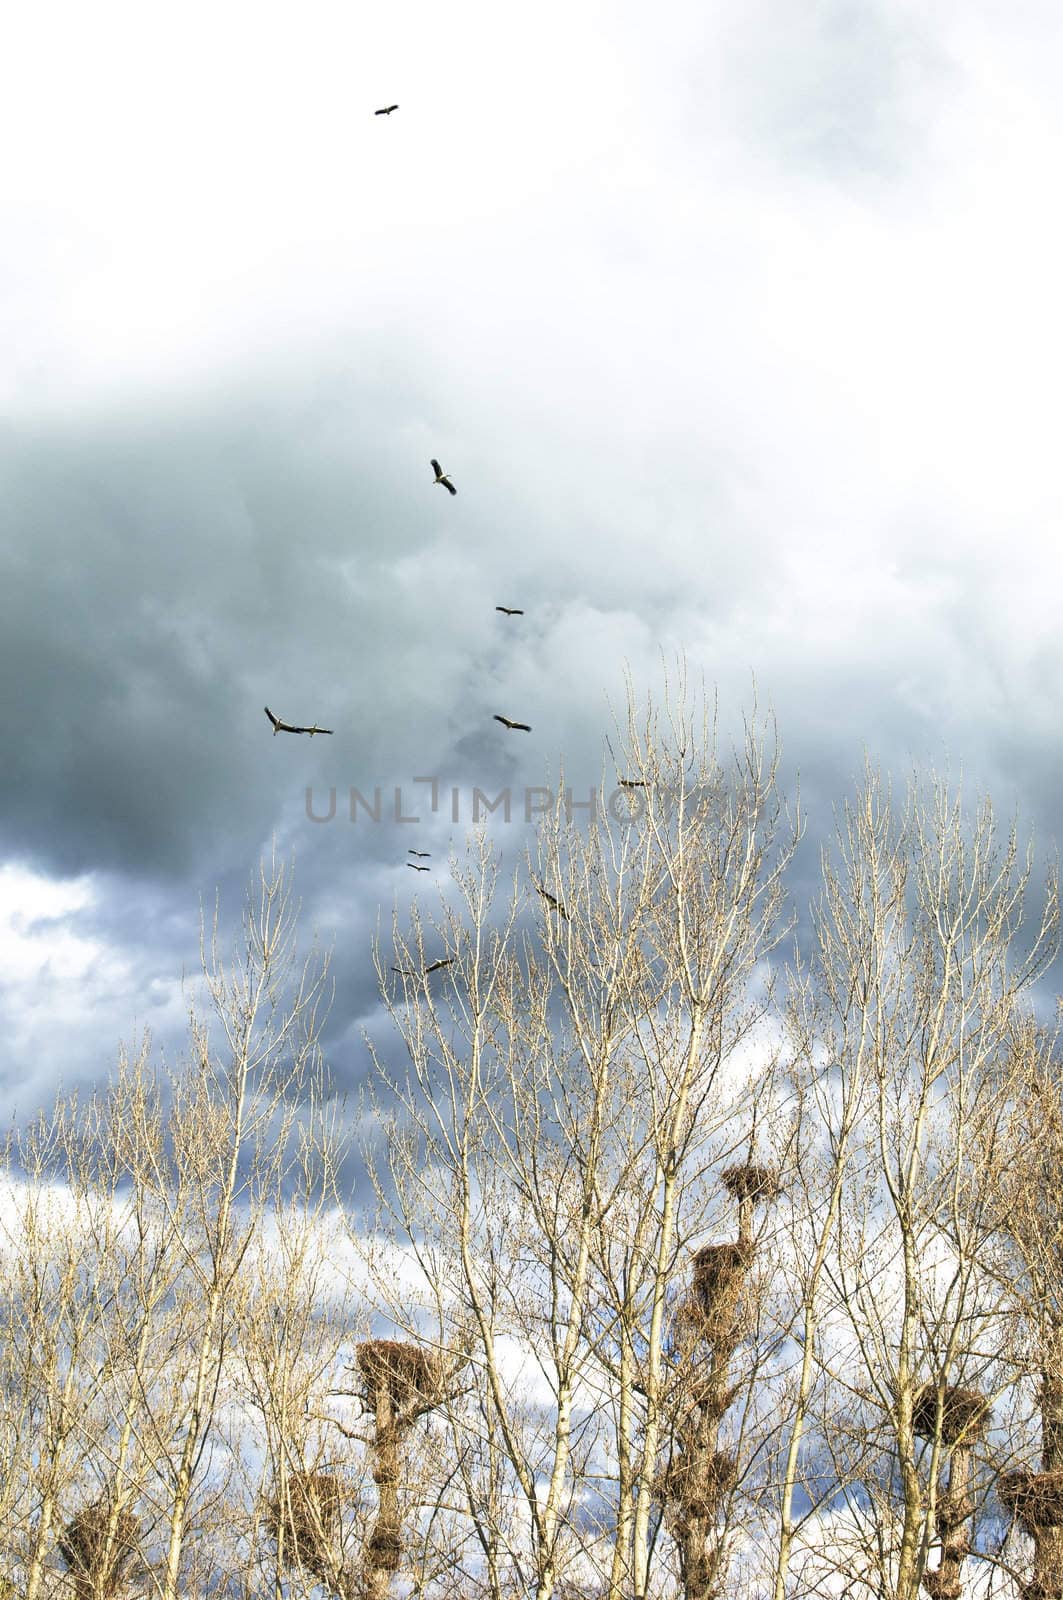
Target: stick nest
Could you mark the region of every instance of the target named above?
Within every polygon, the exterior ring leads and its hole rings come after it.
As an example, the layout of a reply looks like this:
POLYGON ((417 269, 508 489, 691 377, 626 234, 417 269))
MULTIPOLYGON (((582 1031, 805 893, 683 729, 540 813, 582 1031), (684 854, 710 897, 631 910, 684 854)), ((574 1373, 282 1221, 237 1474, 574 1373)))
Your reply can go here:
POLYGON ((125 1508, 117 1512, 112 1545, 108 1552, 108 1528, 114 1509, 102 1500, 83 1508, 67 1525, 58 1544, 59 1552, 74 1577, 76 1593, 80 1596, 99 1592, 108 1597, 116 1596, 123 1586, 129 1566, 136 1549, 140 1533, 139 1520, 125 1508))
POLYGON ((286 1561, 303 1566, 316 1575, 328 1570, 333 1550, 340 1528, 341 1509, 345 1498, 345 1487, 333 1475, 326 1473, 298 1473, 289 1477, 286 1497, 278 1496, 269 1503, 265 1520, 268 1532, 280 1548, 282 1544, 286 1561))
POLYGON ((436 1356, 415 1343, 381 1339, 360 1343, 356 1348, 357 1364, 371 1391, 377 1392, 383 1387, 387 1389, 392 1405, 398 1410, 416 1400, 431 1400, 438 1396, 440 1387, 439 1363, 436 1356))
POLYGON ((932 1600, 962 1600, 963 1586, 959 1573, 954 1564, 950 1563, 933 1570, 929 1570, 924 1573, 921 1583, 932 1600))
POLYGON ((735 1458, 727 1452, 707 1450, 704 1454, 694 1451, 676 1455, 657 1477, 654 1487, 659 1499, 673 1506, 687 1518, 710 1520, 716 1517, 720 1503, 737 1482, 737 1466, 735 1458))
POLYGON ((729 1167, 720 1173, 720 1181, 737 1201, 750 1201, 756 1203, 768 1203, 775 1200, 781 1191, 778 1176, 774 1169, 753 1163, 741 1163, 729 1167))
POLYGON ((1020 1470, 1002 1474, 998 1482, 998 1493, 1003 1503, 1029 1533, 1044 1528, 1057 1528, 1063 1525, 1063 1470, 1036 1473, 1020 1470))
POLYGON ((716 1302, 739 1288, 752 1263, 753 1252, 750 1246, 736 1242, 701 1247, 694 1255, 693 1282, 694 1296, 705 1310, 712 1310, 716 1302))
POLYGON ((378 1569, 392 1573, 398 1570, 401 1562, 402 1548, 401 1534, 398 1525, 390 1522, 378 1522, 366 1544, 366 1558, 368 1564, 378 1569))
MULTIPOLYGON (((957 1386, 948 1386, 944 1391, 941 1420, 941 1439, 950 1446, 965 1438, 969 1440, 982 1431, 989 1414, 989 1402, 977 1391, 957 1386)), ((929 1383, 922 1386, 916 1395, 913 1410, 913 1429, 917 1436, 930 1441, 935 1437, 937 1417, 938 1391, 936 1384, 929 1383)))

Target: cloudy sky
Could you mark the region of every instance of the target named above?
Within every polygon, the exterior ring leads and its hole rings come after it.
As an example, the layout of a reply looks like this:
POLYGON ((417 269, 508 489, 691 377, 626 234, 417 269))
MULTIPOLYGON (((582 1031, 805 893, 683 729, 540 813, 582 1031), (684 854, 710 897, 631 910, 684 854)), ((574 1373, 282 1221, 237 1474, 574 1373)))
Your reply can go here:
POLYGON ((594 779, 626 664, 642 689, 678 649, 719 690, 725 722, 758 695, 775 708, 787 767, 813 813, 805 866, 814 873, 816 822, 850 789, 866 750, 889 770, 945 763, 1052 839, 1060 831, 1061 539, 1063 16, 1056 5, 985 0, 679 0, 661 12, 630 0, 543 3, 527 14, 487 0, 401 4, 43 4, 9 22, 0 72, 0 720, 0 1083, 16 1110, 103 1071, 138 1029, 180 1037, 183 973, 197 969, 199 907, 220 892, 224 918, 271 840, 294 856, 305 925, 336 946, 335 1070, 350 1082, 361 1072, 357 1025, 374 1004, 368 945, 378 918, 430 883, 401 864, 410 842, 443 854, 465 836, 445 812, 412 827, 307 821, 305 790, 392 788, 423 774, 463 787, 594 779), (336 729, 333 739, 271 738, 261 707, 336 729), (430 455, 454 475, 456 499, 431 484, 430 455), (530 721, 531 738, 498 728, 495 710, 530 721))

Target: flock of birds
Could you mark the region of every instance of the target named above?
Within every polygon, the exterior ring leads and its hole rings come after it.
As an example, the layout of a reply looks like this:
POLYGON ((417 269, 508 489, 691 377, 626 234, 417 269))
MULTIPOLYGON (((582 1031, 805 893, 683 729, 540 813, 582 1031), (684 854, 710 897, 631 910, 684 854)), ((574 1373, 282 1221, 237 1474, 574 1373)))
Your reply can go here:
MULTIPOLYGON (((274 736, 281 732, 298 735, 307 734, 312 738, 315 734, 332 735, 334 730, 317 725, 295 725, 287 722, 275 715, 266 705, 263 710, 272 726, 274 736)), ((433 458, 430 463, 435 475, 434 482, 444 485, 452 496, 457 494, 457 490, 448 474, 443 472, 438 461, 433 458)), ((493 719, 512 731, 533 731, 529 724, 509 718, 500 714, 494 714, 493 719)), ((496 605, 495 610, 509 617, 525 615, 523 608, 496 605)), ((399 108, 394 106, 374 114, 380 115, 399 108)))
MULTIPOLYGON (((317 725, 298 725, 290 723, 275 715, 267 705, 264 709, 275 737, 279 732, 297 735, 333 735, 335 730, 317 725)), ((434 483, 443 486, 451 496, 457 496, 457 489, 448 473, 444 472, 438 460, 432 458, 430 463, 434 476, 434 483)), ((495 713, 493 719, 511 731, 532 732, 530 724, 495 713)), ((537 883, 538 892, 567 921, 567 912, 558 900, 537 883)), ((495 610, 510 618, 525 615, 522 608, 496 605, 495 610)), ((432 963, 423 970, 426 975, 452 964, 452 957, 432 963)), ((373 115, 388 117, 400 107, 395 103, 377 109, 373 115)), ((429 872, 431 868, 409 860, 406 864, 412 871, 429 872)), ((422 859, 430 859, 431 852, 410 849, 407 854, 422 859)), ((406 976, 416 976, 399 968, 392 968, 406 976)))

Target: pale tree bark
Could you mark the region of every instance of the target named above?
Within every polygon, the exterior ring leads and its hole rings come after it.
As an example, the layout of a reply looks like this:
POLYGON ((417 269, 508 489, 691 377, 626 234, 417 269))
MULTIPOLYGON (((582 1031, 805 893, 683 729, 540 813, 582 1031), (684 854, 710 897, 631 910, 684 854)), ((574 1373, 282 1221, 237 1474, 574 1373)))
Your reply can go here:
POLYGON ((281 1205, 286 1174, 301 1148, 316 1137, 316 1117, 321 1098, 316 1034, 325 979, 322 965, 295 964, 295 920, 287 873, 273 866, 263 869, 249 899, 242 946, 229 965, 219 956, 216 935, 203 956, 218 1043, 206 1025, 193 1018, 191 1062, 171 1078, 167 1144, 146 1149, 142 1181, 150 1188, 173 1235, 181 1269, 170 1310, 175 1339, 172 1383, 153 1400, 152 1428, 159 1443, 158 1472, 164 1492, 165 1553, 158 1585, 160 1600, 175 1600, 182 1591, 182 1562, 191 1526, 194 1494, 232 1374, 227 1364, 249 1312, 245 1258, 270 1206, 281 1205))
POLYGON ((883 1529, 886 1550, 878 1577, 881 1594, 893 1600, 916 1600, 935 1531, 935 1498, 944 1441, 939 1427, 930 1435, 926 1472, 921 1471, 915 1419, 918 1396, 928 1381, 943 1393, 992 1349, 996 1298, 987 1306, 981 1256, 989 1231, 987 1200, 995 1176, 975 1163, 972 1130, 998 1115, 997 1073, 1020 1000, 1054 953, 1058 904, 1054 879, 1031 917, 1025 909, 1033 856, 1021 854, 1015 832, 1001 839, 987 803, 970 819, 943 784, 913 785, 899 816, 882 782, 870 773, 855 803, 845 808, 827 881, 831 942, 819 952, 820 983, 850 1023, 827 1041, 843 1085, 870 1095, 869 1115, 861 1120, 840 1198, 843 1216, 829 1273, 848 1325, 848 1345, 830 1364, 833 1377, 858 1362, 862 1381, 849 1387, 881 1425, 896 1470, 896 1531, 883 1529))
POLYGON ((562 799, 545 823, 525 887, 500 911, 495 907, 496 867, 486 842, 476 847, 472 868, 456 872, 461 909, 449 900, 435 925, 418 920, 379 973, 411 1067, 404 1077, 380 1067, 388 1095, 399 1108, 388 1124, 389 1171, 379 1181, 398 1233, 423 1266, 425 1283, 443 1282, 456 1298, 489 1399, 493 1438, 524 1501, 530 1549, 514 1548, 508 1529, 484 1530, 482 1545, 497 1573, 507 1567, 545 1600, 576 1562, 599 1570, 611 1593, 644 1592, 650 1576, 651 1520, 665 1408, 668 1296, 684 1246, 706 1222, 693 1206, 710 1188, 713 1166, 741 1136, 735 1119, 749 1102, 748 1070, 733 1065, 765 1016, 770 995, 753 991, 753 976, 779 936, 783 867, 792 841, 779 840, 782 808, 762 733, 751 729, 729 766, 717 761, 712 725, 684 703, 667 722, 632 720, 624 760, 643 815, 628 823, 606 815, 575 826, 562 799), (604 1547, 570 1514, 577 1498, 604 1494, 600 1464, 591 1485, 584 1466, 594 1429, 622 1479, 609 1487, 613 1527, 604 1547), (509 1370, 515 1342, 534 1365, 549 1398, 533 1416, 509 1370), (609 1408, 596 1406, 616 1368, 621 1375, 620 1412, 607 1438, 609 1408), (519 922, 530 902, 533 923, 519 922))
POLYGON ((11 1438, 13 1478, 3 1492, 13 1517, 16 1542, 8 1557, 22 1567, 25 1600, 38 1600, 45 1583, 46 1565, 56 1543, 62 1500, 83 1464, 82 1424, 95 1387, 94 1294, 95 1255, 81 1208, 83 1196, 64 1188, 57 1167, 73 1107, 61 1101, 52 1115, 42 1116, 16 1144, 15 1171, 9 1170, 9 1191, 3 1210, 3 1244, 6 1261, 6 1334, 17 1352, 17 1381, 24 1386, 9 1421, 20 1429, 11 1438))
POLYGON ((1058 1033, 1037 1026, 1028 1018, 1017 1028, 1002 1080, 1009 1106, 1004 1136, 992 1150, 1000 1172, 995 1219, 1003 1246, 998 1268, 1023 1331, 1017 1349, 1018 1371, 1033 1382, 1041 1447, 1039 1464, 1014 1464, 1000 1476, 999 1493, 1016 1524, 1033 1541, 1032 1566, 1014 1571, 1020 1594, 1030 1600, 1049 1600, 1063 1593, 1063 1097, 1058 1033))

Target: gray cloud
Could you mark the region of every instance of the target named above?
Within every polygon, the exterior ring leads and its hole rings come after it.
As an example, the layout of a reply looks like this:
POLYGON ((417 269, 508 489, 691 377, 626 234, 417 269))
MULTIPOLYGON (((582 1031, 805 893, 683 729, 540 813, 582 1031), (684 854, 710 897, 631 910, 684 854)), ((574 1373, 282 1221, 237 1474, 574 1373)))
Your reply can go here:
MULTIPOLYGON (((187 41, 181 100, 205 72, 203 124, 175 142, 166 74, 135 95, 107 36, 86 40, 101 110, 70 154, 41 136, 2 196, 14 219, 7 424, 0 442, 0 724, 0 848, 49 882, 85 873, 85 900, 34 931, 12 931, 22 976, 0 989, 9 1081, 43 1090, 58 1072, 91 1077, 137 1021, 179 1037, 181 969, 195 970, 199 900, 235 921, 244 881, 264 849, 294 852, 305 923, 335 947, 338 993, 328 1038, 344 1082, 364 1070, 360 1026, 379 1022, 368 945, 430 880, 403 866, 413 835, 441 860, 471 822, 471 792, 567 780, 581 795, 599 781, 609 702, 622 705, 625 663, 640 691, 656 687, 676 650, 719 691, 725 729, 757 693, 777 710, 787 784, 800 782, 812 823, 793 881, 807 895, 830 808, 858 778, 865 751, 894 771, 946 759, 1053 836, 1059 816, 1058 490, 1053 439, 1060 245, 1043 207, 1060 117, 1048 93, 1051 16, 1009 21, 987 8, 829 5, 680 10, 666 32, 630 6, 578 18, 548 6, 534 39, 475 5, 424 58, 407 47, 412 23, 372 19, 353 68, 261 24, 259 78, 240 75, 236 108, 209 74, 239 59, 244 39, 222 28, 209 71, 187 41), (458 824, 443 809, 417 826, 342 820, 349 787, 390 794, 421 774, 463 791, 458 824), (272 738, 262 706, 337 729, 332 739, 272 738), (359 109, 397 76, 401 113, 383 130, 359 109), (339 794, 335 824, 306 819, 306 788, 339 794), (456 500, 431 485, 432 454, 455 476, 456 500), (122 133, 131 94, 144 123, 135 148, 122 133), (530 721, 534 735, 506 735, 493 712, 530 721), (71 969, 41 964, 70 937, 71 969), (497 602, 526 608, 512 623, 494 614, 497 602)), ((524 845, 517 824, 500 835, 511 865, 524 845)))

